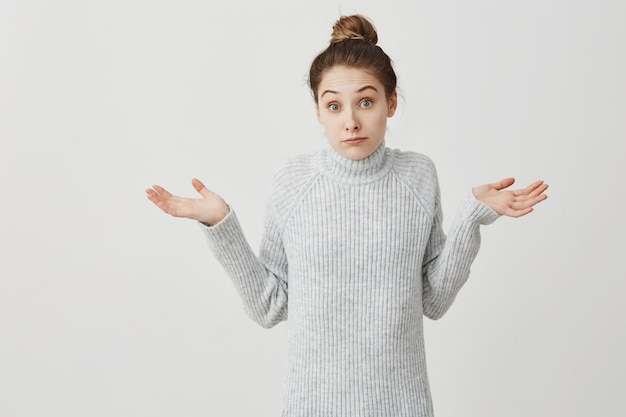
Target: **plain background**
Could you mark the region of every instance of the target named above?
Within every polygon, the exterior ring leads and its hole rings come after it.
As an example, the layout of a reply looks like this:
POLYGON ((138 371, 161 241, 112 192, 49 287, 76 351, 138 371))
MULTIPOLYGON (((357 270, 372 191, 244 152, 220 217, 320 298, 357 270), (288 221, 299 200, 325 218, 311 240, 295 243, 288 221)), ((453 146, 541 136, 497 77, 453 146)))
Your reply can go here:
POLYGON ((387 145, 428 154, 438 167, 447 226, 469 187, 509 176, 517 176, 520 187, 540 178, 551 184, 548 200, 523 219, 504 218, 483 229, 483 244, 470 279, 447 316, 437 322, 426 320, 427 355, 436 416, 623 416, 626 409, 625 313, 623 152, 618 144, 626 139, 626 3, 620 0, 558 1, 292 1, 2 0, 0 12, 0 416, 279 416, 287 323, 268 331, 255 325, 245 315, 234 288, 211 254, 196 223, 164 215, 145 198, 144 189, 157 182, 179 195, 195 196, 189 180, 198 176, 236 208, 251 245, 258 250, 270 173, 284 158, 317 150, 326 142, 305 83, 310 60, 327 45, 332 25, 340 14, 362 13, 374 20, 381 45, 396 63, 401 97, 400 110, 390 122, 387 145))

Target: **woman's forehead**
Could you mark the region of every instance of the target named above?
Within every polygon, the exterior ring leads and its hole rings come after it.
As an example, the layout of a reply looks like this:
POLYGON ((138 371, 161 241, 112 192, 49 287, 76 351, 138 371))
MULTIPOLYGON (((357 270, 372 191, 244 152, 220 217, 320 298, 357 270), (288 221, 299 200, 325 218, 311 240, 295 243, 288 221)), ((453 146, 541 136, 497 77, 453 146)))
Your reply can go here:
POLYGON ((353 68, 342 66, 335 66, 325 73, 319 85, 318 91, 322 93, 328 90, 336 92, 357 92, 368 86, 379 92, 383 91, 383 87, 379 80, 370 72, 364 69, 358 68, 353 68))

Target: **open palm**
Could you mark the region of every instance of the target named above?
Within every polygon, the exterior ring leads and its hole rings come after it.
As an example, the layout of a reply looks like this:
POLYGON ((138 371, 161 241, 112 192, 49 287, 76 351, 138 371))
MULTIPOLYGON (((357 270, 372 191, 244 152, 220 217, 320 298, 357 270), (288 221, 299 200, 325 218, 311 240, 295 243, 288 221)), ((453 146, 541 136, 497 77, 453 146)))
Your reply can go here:
POLYGON ((505 190, 515 182, 514 178, 507 178, 498 182, 474 187, 473 190, 476 199, 487 205, 500 214, 512 217, 519 217, 527 214, 533 211, 533 206, 546 199, 547 195, 544 193, 549 186, 542 181, 537 181, 522 189, 516 190, 505 190))
POLYGON ((219 222, 228 214, 230 210, 227 204, 219 195, 208 189, 204 185, 200 180, 193 178, 192 185, 201 196, 201 198, 197 199, 181 197, 173 195, 162 187, 158 185, 154 185, 153 187, 146 190, 147 197, 151 201, 164 212, 175 217, 181 217, 188 218, 200 221, 209 225, 213 225, 219 222))

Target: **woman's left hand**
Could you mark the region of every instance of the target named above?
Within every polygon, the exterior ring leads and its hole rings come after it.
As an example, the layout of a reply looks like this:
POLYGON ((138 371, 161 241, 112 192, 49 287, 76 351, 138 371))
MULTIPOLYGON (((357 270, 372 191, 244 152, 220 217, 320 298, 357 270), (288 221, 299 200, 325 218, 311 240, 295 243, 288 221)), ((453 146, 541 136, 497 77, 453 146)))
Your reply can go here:
POLYGON ((473 192, 476 199, 496 211, 498 214, 513 217, 520 217, 533 211, 533 206, 546 199, 547 195, 544 193, 549 186, 542 181, 538 181, 531 184, 524 189, 514 190, 505 190, 515 182, 514 178, 507 178, 498 182, 479 186, 473 188, 473 192))

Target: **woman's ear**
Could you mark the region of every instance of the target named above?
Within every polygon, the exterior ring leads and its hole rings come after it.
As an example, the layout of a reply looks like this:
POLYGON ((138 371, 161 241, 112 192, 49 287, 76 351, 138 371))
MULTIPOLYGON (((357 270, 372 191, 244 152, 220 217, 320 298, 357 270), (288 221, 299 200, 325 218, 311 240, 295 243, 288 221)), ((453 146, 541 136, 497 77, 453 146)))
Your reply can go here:
POLYGON ((392 94, 388 99, 388 117, 392 117, 395 113, 397 106, 397 92, 395 89, 392 94))
POLYGON ((315 102, 315 111, 318 122, 320 122, 321 124, 320 115, 319 103, 315 102))

